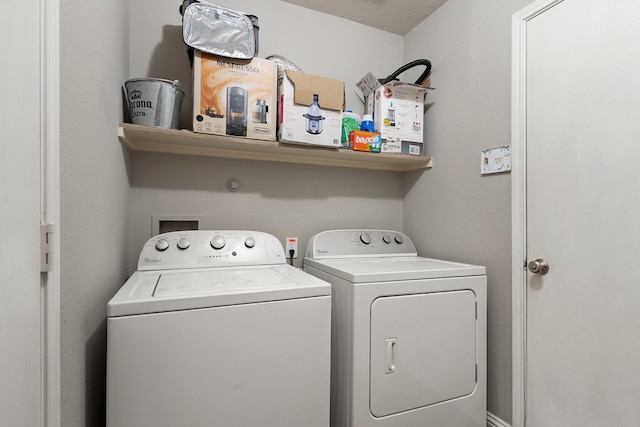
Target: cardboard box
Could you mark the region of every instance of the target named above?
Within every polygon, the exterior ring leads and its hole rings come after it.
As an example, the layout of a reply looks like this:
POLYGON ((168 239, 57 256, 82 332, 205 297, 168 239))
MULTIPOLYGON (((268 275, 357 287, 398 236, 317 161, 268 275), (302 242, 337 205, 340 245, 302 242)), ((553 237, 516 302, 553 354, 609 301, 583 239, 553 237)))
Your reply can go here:
POLYGON ((383 153, 396 154, 400 154, 402 151, 402 141, 398 138, 390 138, 388 137, 381 141, 381 152, 383 153))
POLYGON ((420 156, 424 156, 424 143, 420 142, 416 142, 402 141, 401 146, 401 154, 420 156))
POLYGON ((387 138, 387 139, 381 141, 381 153, 398 154, 412 155, 419 156, 424 156, 424 142, 418 142, 402 141, 398 139, 387 138))
POLYGON ((398 82, 392 82, 375 89, 374 120, 376 131, 380 132, 383 143, 383 152, 394 153, 402 153, 402 142, 423 143, 424 104, 427 88, 423 86, 398 82))
POLYGON ((295 71, 286 70, 282 75, 278 88, 279 103, 278 116, 278 140, 284 142, 317 145, 336 148, 341 146, 342 118, 342 112, 344 108, 344 81, 336 80, 295 71))
POLYGON ((194 57, 194 115, 193 128, 194 132, 252 138, 262 140, 276 140, 277 108, 277 64, 270 60, 255 58, 249 61, 224 58, 196 51, 194 57))

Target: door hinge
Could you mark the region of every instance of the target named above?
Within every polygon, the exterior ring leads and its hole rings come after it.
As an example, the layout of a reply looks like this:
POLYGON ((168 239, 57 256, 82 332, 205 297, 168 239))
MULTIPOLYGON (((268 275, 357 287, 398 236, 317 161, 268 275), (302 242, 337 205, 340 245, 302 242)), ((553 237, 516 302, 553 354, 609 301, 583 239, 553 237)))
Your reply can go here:
POLYGON ((53 250, 54 246, 55 230, 55 224, 41 224, 40 233, 41 272, 44 273, 52 271, 54 267, 54 254, 53 250))

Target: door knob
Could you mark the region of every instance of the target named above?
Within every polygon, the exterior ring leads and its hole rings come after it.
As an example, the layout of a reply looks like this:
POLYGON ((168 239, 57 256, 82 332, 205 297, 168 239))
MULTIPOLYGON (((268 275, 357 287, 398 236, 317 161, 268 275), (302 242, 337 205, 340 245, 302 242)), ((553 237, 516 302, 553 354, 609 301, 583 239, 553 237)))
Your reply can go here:
POLYGON ((549 272, 549 265, 547 261, 543 259, 537 259, 528 263, 528 268, 531 273, 543 275, 549 272))

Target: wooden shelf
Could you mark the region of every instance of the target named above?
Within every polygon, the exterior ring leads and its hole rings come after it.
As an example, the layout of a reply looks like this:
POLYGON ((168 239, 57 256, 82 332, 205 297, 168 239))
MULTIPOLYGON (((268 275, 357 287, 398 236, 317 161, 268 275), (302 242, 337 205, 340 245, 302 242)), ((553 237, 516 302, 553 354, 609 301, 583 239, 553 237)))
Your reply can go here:
POLYGON ((209 156, 225 158, 282 162, 392 171, 407 171, 424 169, 433 166, 431 157, 361 152, 348 150, 281 143, 273 141, 265 141, 227 136, 200 134, 191 131, 159 128, 123 123, 118 126, 118 135, 122 144, 134 151, 140 151, 209 156))

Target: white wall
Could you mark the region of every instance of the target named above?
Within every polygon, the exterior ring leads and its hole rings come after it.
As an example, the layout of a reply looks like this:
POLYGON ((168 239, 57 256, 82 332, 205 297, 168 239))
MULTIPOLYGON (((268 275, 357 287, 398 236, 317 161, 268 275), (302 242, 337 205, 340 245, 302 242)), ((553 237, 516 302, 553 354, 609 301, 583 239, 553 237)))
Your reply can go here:
POLYGON ((510 144, 511 15, 529 4, 531 0, 500 1, 496 0, 469 1, 463 0, 449 0, 405 37, 405 61, 425 57, 433 61, 432 84, 437 89, 428 94, 433 104, 426 116, 426 150, 434 159, 434 168, 423 175, 407 174, 405 182, 404 215, 404 231, 413 238, 420 252, 433 256, 486 265, 488 274, 488 410, 507 422, 511 422, 511 220, 510 175, 480 177, 480 153, 482 149, 510 144))
MULTIPOLYGON (((310 235, 329 228, 374 227, 402 229, 402 175, 397 173, 264 162, 139 153, 133 153, 130 198, 130 270, 134 270, 141 247, 152 234, 151 219, 153 215, 203 215, 202 228, 231 229, 253 229, 270 232, 283 240, 290 235, 299 237, 301 254, 310 235), (241 184, 240 192, 230 194, 225 187, 228 178, 237 178, 241 184)), ((260 57, 277 54, 287 57, 308 73, 345 80, 347 107, 362 113, 363 106, 355 94, 355 83, 369 71, 383 78, 402 64, 403 39, 399 36, 276 0, 217 1, 216 3, 259 16, 260 57), (384 60, 372 54, 375 46, 384 53, 384 60)), ((192 81, 191 70, 181 35, 181 18, 175 0, 137 0, 131 3, 131 56, 130 77, 159 77, 180 80, 186 93, 181 119, 181 127, 191 128, 192 102, 191 91, 192 81)), ((301 256, 295 263, 300 267, 302 260, 301 256)))
POLYGON ((129 26, 129 1, 88 2, 75 0, 61 2, 61 159, 61 425, 67 427, 104 426, 106 338, 106 304, 127 277, 128 213, 128 185, 125 153, 118 142, 116 127, 122 116, 121 83, 128 74, 129 26))
MULTIPOLYGON (((358 228, 362 227, 402 229, 402 184, 398 176, 392 173, 273 163, 267 163, 157 154, 133 155, 132 174, 130 230, 131 234, 130 268, 135 269, 141 247, 151 235, 151 215, 176 215, 189 214, 202 216, 201 229, 232 229, 265 231, 277 236, 282 243, 289 236, 299 236, 299 254, 303 254, 309 237, 320 231, 333 228, 358 228), (226 182, 231 177, 238 179, 241 185, 239 192, 234 193, 227 191, 226 182)), ((298 266, 302 266, 302 255, 294 262, 298 266)))

